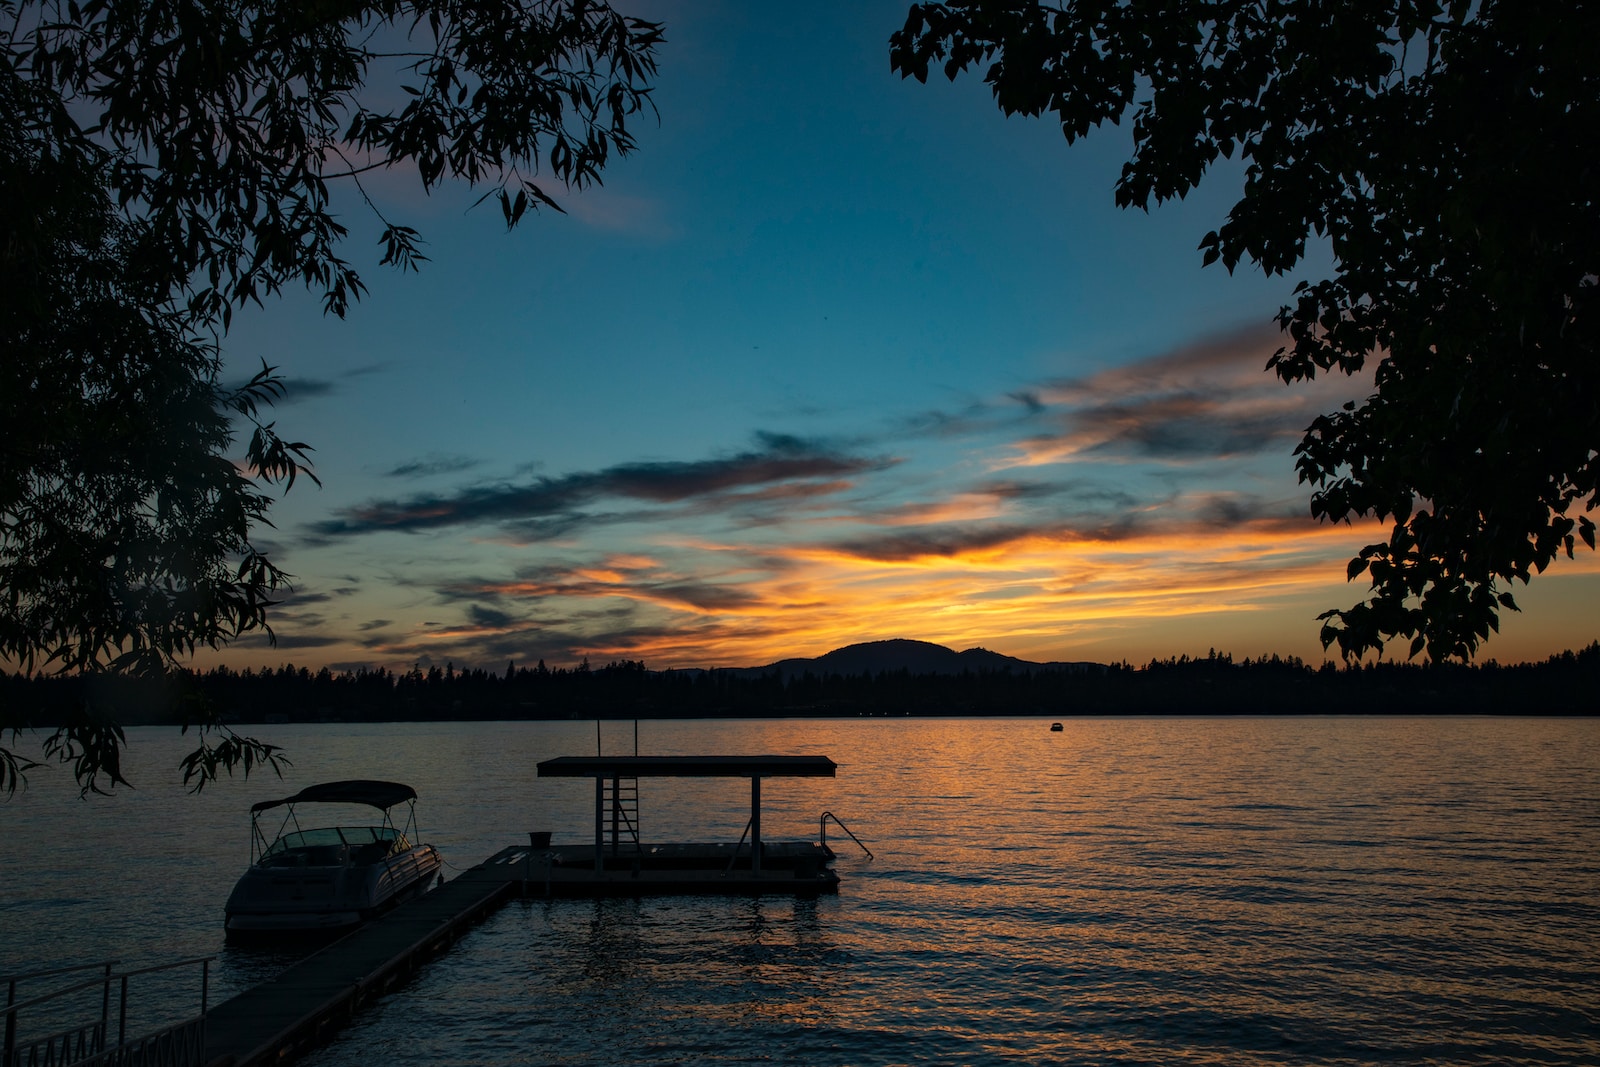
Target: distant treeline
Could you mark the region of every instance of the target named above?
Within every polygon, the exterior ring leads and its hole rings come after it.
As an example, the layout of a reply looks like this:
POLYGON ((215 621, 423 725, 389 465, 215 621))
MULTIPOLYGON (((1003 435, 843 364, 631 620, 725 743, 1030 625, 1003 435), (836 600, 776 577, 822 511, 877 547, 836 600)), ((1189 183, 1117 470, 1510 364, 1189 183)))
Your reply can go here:
POLYGON ((852 675, 718 670, 648 671, 642 662, 623 660, 598 668, 507 667, 504 672, 433 667, 396 673, 381 668, 348 672, 294 668, 181 672, 162 682, 75 676, 11 676, 0 681, 10 720, 44 727, 69 722, 87 713, 130 724, 194 721, 200 708, 215 708, 228 723, 528 719, 1026 715, 1271 714, 1590 714, 1600 711, 1600 642, 1532 664, 1435 665, 1382 663, 1350 668, 1311 666, 1295 657, 1236 660, 1229 654, 1154 660, 1147 664, 917 675, 897 670, 852 675))

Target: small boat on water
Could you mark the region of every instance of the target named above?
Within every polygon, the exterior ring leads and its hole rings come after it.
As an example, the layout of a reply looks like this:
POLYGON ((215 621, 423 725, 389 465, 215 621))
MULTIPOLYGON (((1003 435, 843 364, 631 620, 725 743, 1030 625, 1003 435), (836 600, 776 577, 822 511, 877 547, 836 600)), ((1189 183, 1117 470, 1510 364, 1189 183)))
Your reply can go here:
POLYGON ((226 935, 234 941, 288 934, 337 935, 428 889, 443 864, 433 845, 414 843, 416 791, 405 784, 373 780, 344 780, 310 786, 291 797, 255 803, 251 809, 252 864, 239 880, 226 903, 226 935), (302 825, 299 806, 310 804, 357 805, 377 809, 381 814, 381 824, 302 825), (270 844, 262 826, 262 816, 283 807, 283 820, 270 844), (402 804, 407 805, 405 825, 397 827, 390 813, 402 804))
POLYGON ((1064 728, 1062 722, 1053 722, 1050 727, 1050 732, 1062 732, 1064 728))

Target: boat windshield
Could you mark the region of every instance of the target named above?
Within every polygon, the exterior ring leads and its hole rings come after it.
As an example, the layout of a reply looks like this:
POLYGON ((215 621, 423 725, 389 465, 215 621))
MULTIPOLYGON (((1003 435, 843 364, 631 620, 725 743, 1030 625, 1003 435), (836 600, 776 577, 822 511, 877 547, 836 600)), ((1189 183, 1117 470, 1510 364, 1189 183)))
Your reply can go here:
POLYGON ((283 835, 266 849, 258 862, 264 866, 325 866, 376 862, 390 854, 410 847, 403 834, 394 828, 386 826, 342 826, 290 832, 283 835))

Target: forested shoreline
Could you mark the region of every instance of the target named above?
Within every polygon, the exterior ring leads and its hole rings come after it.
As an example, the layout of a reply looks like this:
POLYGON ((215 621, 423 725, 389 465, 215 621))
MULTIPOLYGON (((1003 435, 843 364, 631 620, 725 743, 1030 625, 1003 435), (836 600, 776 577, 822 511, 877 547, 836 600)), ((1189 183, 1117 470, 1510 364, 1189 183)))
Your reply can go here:
POLYGON ((1469 714, 1588 715, 1600 710, 1600 642, 1534 664, 1420 664, 1387 662, 1348 668, 1308 664, 1296 658, 1235 659, 1228 653, 1154 660, 1142 666, 1119 664, 925 674, 889 670, 851 674, 732 669, 651 671, 639 660, 564 668, 508 666, 503 672, 434 667, 398 673, 379 668, 340 672, 286 666, 266 670, 175 672, 162 681, 96 676, 8 676, 2 686, 13 720, 25 726, 52 727, 104 716, 126 725, 198 722, 209 708, 227 723, 761 717, 911 716, 1329 714, 1469 714))

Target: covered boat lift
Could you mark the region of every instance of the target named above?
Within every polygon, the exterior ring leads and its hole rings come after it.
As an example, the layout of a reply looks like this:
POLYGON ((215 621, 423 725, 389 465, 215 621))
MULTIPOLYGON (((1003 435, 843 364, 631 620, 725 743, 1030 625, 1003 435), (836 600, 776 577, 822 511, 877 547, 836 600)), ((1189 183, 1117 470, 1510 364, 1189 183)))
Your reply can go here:
POLYGON ((751 782, 751 813, 749 827, 752 843, 752 874, 759 875, 761 868, 761 781, 768 777, 834 777, 838 766, 830 758, 818 755, 763 755, 633 756, 560 757, 538 762, 537 773, 540 777, 592 777, 595 781, 595 817, 594 868, 597 873, 604 871, 605 783, 607 779, 659 777, 748 777, 751 782))

